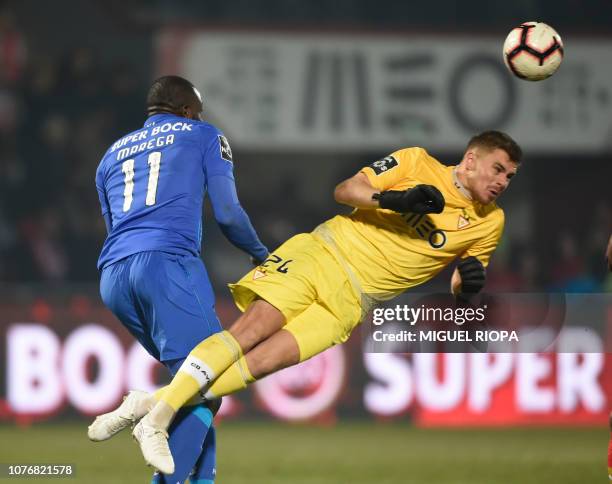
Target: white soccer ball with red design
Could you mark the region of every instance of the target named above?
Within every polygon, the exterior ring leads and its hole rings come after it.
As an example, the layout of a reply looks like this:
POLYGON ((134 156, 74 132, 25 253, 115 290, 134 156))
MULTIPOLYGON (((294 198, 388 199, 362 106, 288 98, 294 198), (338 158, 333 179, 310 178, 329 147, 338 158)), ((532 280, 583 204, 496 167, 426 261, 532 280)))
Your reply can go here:
POLYGON ((504 42, 503 51, 504 62, 513 74, 522 79, 533 81, 543 80, 551 76, 560 66, 564 53, 562 40, 558 33, 550 26, 541 22, 525 22, 511 31, 504 42))

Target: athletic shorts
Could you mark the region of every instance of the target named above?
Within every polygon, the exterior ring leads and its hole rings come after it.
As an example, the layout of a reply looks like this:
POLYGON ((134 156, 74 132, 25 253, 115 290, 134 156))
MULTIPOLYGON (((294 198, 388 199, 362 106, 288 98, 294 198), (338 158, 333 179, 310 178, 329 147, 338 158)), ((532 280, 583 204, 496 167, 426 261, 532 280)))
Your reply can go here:
POLYGON ((149 251, 135 254, 111 264, 102 270, 100 285, 100 291, 103 302, 153 357, 165 364, 174 372, 180 365, 179 360, 183 360, 197 344, 209 336, 221 330, 221 326, 215 311, 213 291, 204 264, 200 258, 193 256, 178 255, 157 251, 149 251))
POLYGON ((332 254, 324 242, 310 233, 295 235, 272 253, 264 263, 250 272, 235 284, 229 286, 237 306, 243 311, 257 297, 265 300, 278 309, 285 317, 287 322, 283 329, 288 330, 296 338, 300 351, 300 361, 304 361, 332 346, 346 341, 355 327, 359 324, 362 314, 360 300, 345 271, 332 254))

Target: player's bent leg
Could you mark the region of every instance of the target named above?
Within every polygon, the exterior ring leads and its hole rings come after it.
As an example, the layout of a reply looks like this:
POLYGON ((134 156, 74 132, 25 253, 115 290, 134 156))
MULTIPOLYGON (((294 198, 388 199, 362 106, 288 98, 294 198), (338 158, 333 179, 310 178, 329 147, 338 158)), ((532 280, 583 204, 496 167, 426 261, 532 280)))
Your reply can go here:
MULTIPOLYGON (((135 305, 130 284, 130 271, 136 256, 132 256, 107 266, 102 272, 100 283, 100 293, 104 303, 141 344, 154 358, 159 359, 159 351, 148 333, 145 322, 135 305)), ((149 411, 155 402, 147 392, 133 391, 128 394, 118 408, 111 412, 98 416, 88 428, 88 435, 89 439, 96 442, 106 440, 127 427, 132 426, 145 414, 149 411)))
POLYGON ((318 304, 314 303, 303 312, 288 322, 286 326, 247 353, 239 362, 233 365, 215 381, 206 394, 205 398, 215 398, 227 395, 243 389, 250 383, 267 375, 293 365, 310 358, 335 345, 346 341, 350 334, 350 329, 326 308, 318 304))
POLYGON ((231 394, 244 389, 251 383, 257 379, 252 374, 247 364, 246 357, 243 356, 231 366, 213 383, 204 396, 207 401, 211 403, 215 402, 223 396, 231 394))
POLYGON ((356 307, 351 310, 354 314, 346 314, 346 320, 340 318, 326 307, 315 302, 305 311, 289 322, 284 329, 293 335, 299 348, 299 363, 304 361, 336 345, 341 344, 348 340, 352 331, 359 322, 360 309, 356 307))
POLYGON ((230 327, 229 331, 236 340, 245 354, 252 348, 259 343, 274 334, 285 325, 285 318, 282 313, 278 309, 268 302, 262 299, 256 299, 248 306, 246 310, 230 327))
POLYGON ((168 409, 163 406, 164 402, 174 413, 200 390, 205 391, 214 380, 242 356, 243 352, 249 350, 258 343, 280 329, 285 323, 284 317, 280 311, 270 304, 262 300, 255 300, 232 326, 231 330, 218 333, 204 340, 193 349, 162 396, 160 401, 154 408, 150 415, 152 422, 161 428, 167 428, 172 416, 168 409))
MULTIPOLYGON (((199 394, 188 401, 185 406, 181 408, 172 423, 167 433, 161 432, 161 438, 158 432, 143 432, 139 423, 132 434, 139 443, 146 462, 157 469, 170 469, 174 464, 174 472, 168 475, 163 473, 157 472, 153 479, 153 483, 167 483, 184 482, 201 458, 202 447, 212 427, 212 421, 221 406, 221 398, 207 401, 199 394), (153 445, 161 445, 161 456, 155 457, 146 447, 153 445), (166 444, 160 442, 164 437, 167 441, 167 446, 173 461, 170 465, 167 461, 166 444)), ((154 401, 158 401, 167 390, 167 386, 156 390, 151 396, 154 401)))
MULTIPOLYGON (((163 474, 159 473, 154 476, 152 483, 157 484, 174 484, 178 482, 183 483, 190 475, 201 458, 204 445, 212 428, 212 422, 220 404, 220 399, 205 403, 199 393, 181 408, 168 430, 169 436, 168 443, 175 465, 174 474, 163 474)), ((167 361, 163 362, 172 375, 176 374, 185 358, 167 361)), ((154 396, 159 400, 167 388, 163 387, 154 392, 154 396)))
POLYGON ((240 391, 256 380, 264 377, 274 372, 298 363, 300 356, 299 346, 294 336, 289 332, 282 329, 251 350, 245 356, 235 363, 218 378, 205 394, 206 399, 211 400, 240 391))
MULTIPOLYGON (((167 441, 167 429, 174 418, 178 409, 199 392, 206 389, 215 379, 242 356, 242 349, 238 340, 228 331, 222 331, 211 336, 200 343, 192 350, 154 408, 134 427, 133 436, 138 441, 146 462, 166 474, 174 473, 174 463, 167 441)), ((264 339, 284 325, 285 319, 281 312, 270 304, 261 299, 253 302, 235 324, 234 332, 248 351, 260 338, 264 339), (256 329, 249 329, 252 324, 256 329)))
POLYGON ((186 406, 180 409, 170 427, 168 443, 174 460, 175 468, 173 474, 157 474, 152 482, 158 484, 174 484, 178 482, 183 483, 189 477, 196 466, 203 452, 204 443, 212 429, 213 416, 211 410, 201 403, 194 406, 186 406))
POLYGON ((200 457, 197 462, 189 481, 192 484, 213 484, 216 476, 216 435, 215 428, 212 426, 207 435, 200 457))
POLYGON ((246 355, 246 365, 250 370, 254 379, 260 379, 270 374, 300 362, 300 351, 298 343, 294 335, 289 331, 282 329, 269 338, 264 342, 256 347, 246 355))

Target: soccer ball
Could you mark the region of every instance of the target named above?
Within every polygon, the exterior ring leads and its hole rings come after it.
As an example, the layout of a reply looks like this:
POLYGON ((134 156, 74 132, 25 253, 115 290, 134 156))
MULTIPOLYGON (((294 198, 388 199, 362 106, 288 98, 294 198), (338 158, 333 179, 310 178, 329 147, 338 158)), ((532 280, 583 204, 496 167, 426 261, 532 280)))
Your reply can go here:
POLYGON ((532 81, 538 81, 550 77, 559 67, 563 58, 563 43, 558 33, 550 26, 541 22, 525 22, 511 31, 504 42, 503 51, 504 62, 513 74, 522 79, 532 81))

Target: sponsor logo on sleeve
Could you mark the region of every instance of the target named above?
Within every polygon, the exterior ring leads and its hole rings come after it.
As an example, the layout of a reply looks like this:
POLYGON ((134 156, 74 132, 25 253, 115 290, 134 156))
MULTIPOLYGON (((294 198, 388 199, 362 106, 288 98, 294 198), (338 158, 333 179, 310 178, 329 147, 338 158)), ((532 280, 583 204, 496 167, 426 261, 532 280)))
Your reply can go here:
POLYGON ((392 156, 390 155, 382 159, 373 162, 370 166, 374 171, 377 176, 378 176, 397 166, 398 166, 398 161, 392 156))
POLYGON ((232 151, 228 141, 226 137, 222 135, 218 135, 220 147, 220 154, 223 159, 230 162, 231 163, 233 163, 232 151))

